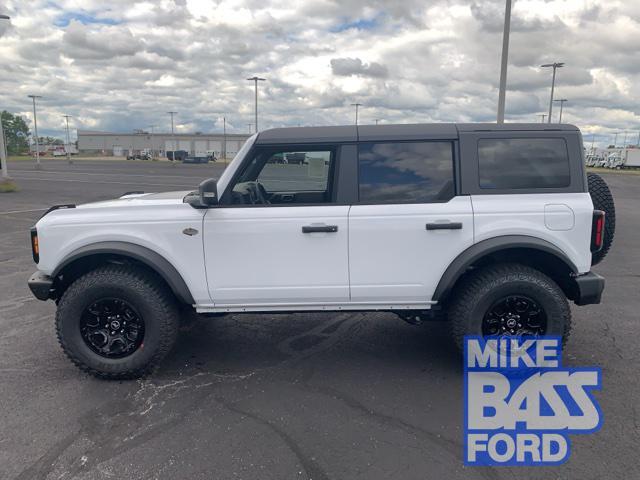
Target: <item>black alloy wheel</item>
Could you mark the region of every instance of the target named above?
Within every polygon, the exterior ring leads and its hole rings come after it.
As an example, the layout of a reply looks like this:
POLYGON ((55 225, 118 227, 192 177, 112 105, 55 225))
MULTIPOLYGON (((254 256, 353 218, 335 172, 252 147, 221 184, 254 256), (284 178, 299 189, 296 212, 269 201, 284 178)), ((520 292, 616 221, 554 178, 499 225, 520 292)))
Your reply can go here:
POLYGON ((82 313, 80 321, 80 329, 82 338, 86 344, 92 351, 105 358, 114 359, 127 357, 139 349, 144 340, 145 322, 131 304, 124 300, 111 297, 100 299, 87 306, 82 313))
POLYGON ((529 297, 524 295, 509 295, 498 300, 492 304, 484 316, 482 324, 482 332, 483 336, 539 336, 546 334, 547 318, 545 311, 536 301, 529 297))

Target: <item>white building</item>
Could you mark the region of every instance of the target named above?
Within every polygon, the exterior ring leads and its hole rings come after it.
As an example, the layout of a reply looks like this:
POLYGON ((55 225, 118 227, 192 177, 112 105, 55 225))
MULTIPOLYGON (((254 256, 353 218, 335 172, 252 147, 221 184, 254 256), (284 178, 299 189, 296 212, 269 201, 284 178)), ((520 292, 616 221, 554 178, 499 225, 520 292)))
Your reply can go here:
POLYGON ((176 150, 186 150, 190 155, 205 156, 213 152, 216 158, 223 158, 225 153, 227 158, 232 158, 251 134, 206 134, 202 133, 186 134, 157 133, 151 134, 150 132, 118 133, 84 130, 77 130, 78 152, 111 156, 123 156, 131 152, 139 152, 144 150, 153 151, 155 155, 162 157, 168 152, 176 150))

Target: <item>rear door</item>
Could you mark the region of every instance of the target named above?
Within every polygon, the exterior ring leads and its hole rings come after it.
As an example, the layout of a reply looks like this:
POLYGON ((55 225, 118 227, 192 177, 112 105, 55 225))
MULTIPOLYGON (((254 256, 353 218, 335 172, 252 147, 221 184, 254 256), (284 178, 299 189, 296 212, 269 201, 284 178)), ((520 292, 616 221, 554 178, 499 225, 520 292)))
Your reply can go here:
POLYGON ((456 256, 473 243, 473 218, 470 197, 455 195, 454 143, 450 141, 407 141, 360 143, 358 155, 358 178, 359 202, 351 207, 349 215, 349 253, 351 302, 378 304, 393 307, 419 308, 428 306, 442 274, 456 256))

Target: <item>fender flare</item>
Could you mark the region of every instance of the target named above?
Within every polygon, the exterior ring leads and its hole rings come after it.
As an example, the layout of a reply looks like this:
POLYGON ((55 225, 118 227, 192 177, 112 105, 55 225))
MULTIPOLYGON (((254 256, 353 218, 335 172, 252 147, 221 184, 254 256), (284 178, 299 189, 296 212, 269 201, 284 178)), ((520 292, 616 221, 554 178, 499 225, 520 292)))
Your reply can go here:
POLYGON ((535 237, 523 235, 507 235, 484 240, 469 247, 453 260, 442 276, 437 286, 432 298, 433 301, 439 301, 448 295, 457 281, 471 265, 486 255, 502 250, 518 248, 524 248, 536 250, 551 254, 566 265, 573 273, 578 273, 578 269, 574 263, 570 260, 562 250, 553 244, 545 240, 535 237))
POLYGON ((191 305, 195 304, 193 297, 185 281, 175 267, 167 260, 155 251, 133 243, 118 241, 106 241, 86 245, 77 249, 65 257, 55 269, 50 277, 56 278, 65 267, 76 261, 86 257, 98 254, 109 254, 118 255, 131 258, 143 264, 157 273, 168 285, 174 294, 180 302, 191 305))

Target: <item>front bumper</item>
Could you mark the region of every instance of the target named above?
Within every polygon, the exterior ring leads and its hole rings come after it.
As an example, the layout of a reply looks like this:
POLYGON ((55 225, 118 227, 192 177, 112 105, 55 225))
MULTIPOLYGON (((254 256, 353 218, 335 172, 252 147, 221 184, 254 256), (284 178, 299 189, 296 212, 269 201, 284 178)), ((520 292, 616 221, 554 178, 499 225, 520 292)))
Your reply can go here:
POLYGON ((576 277, 575 278, 577 289, 576 297, 574 301, 578 305, 598 304, 601 302, 601 298, 605 285, 605 278, 592 272, 587 273, 576 277))
POLYGON ((33 294, 37 299, 45 301, 51 298, 51 294, 53 285, 53 279, 49 276, 37 270, 28 280, 28 285, 31 290, 33 294))

